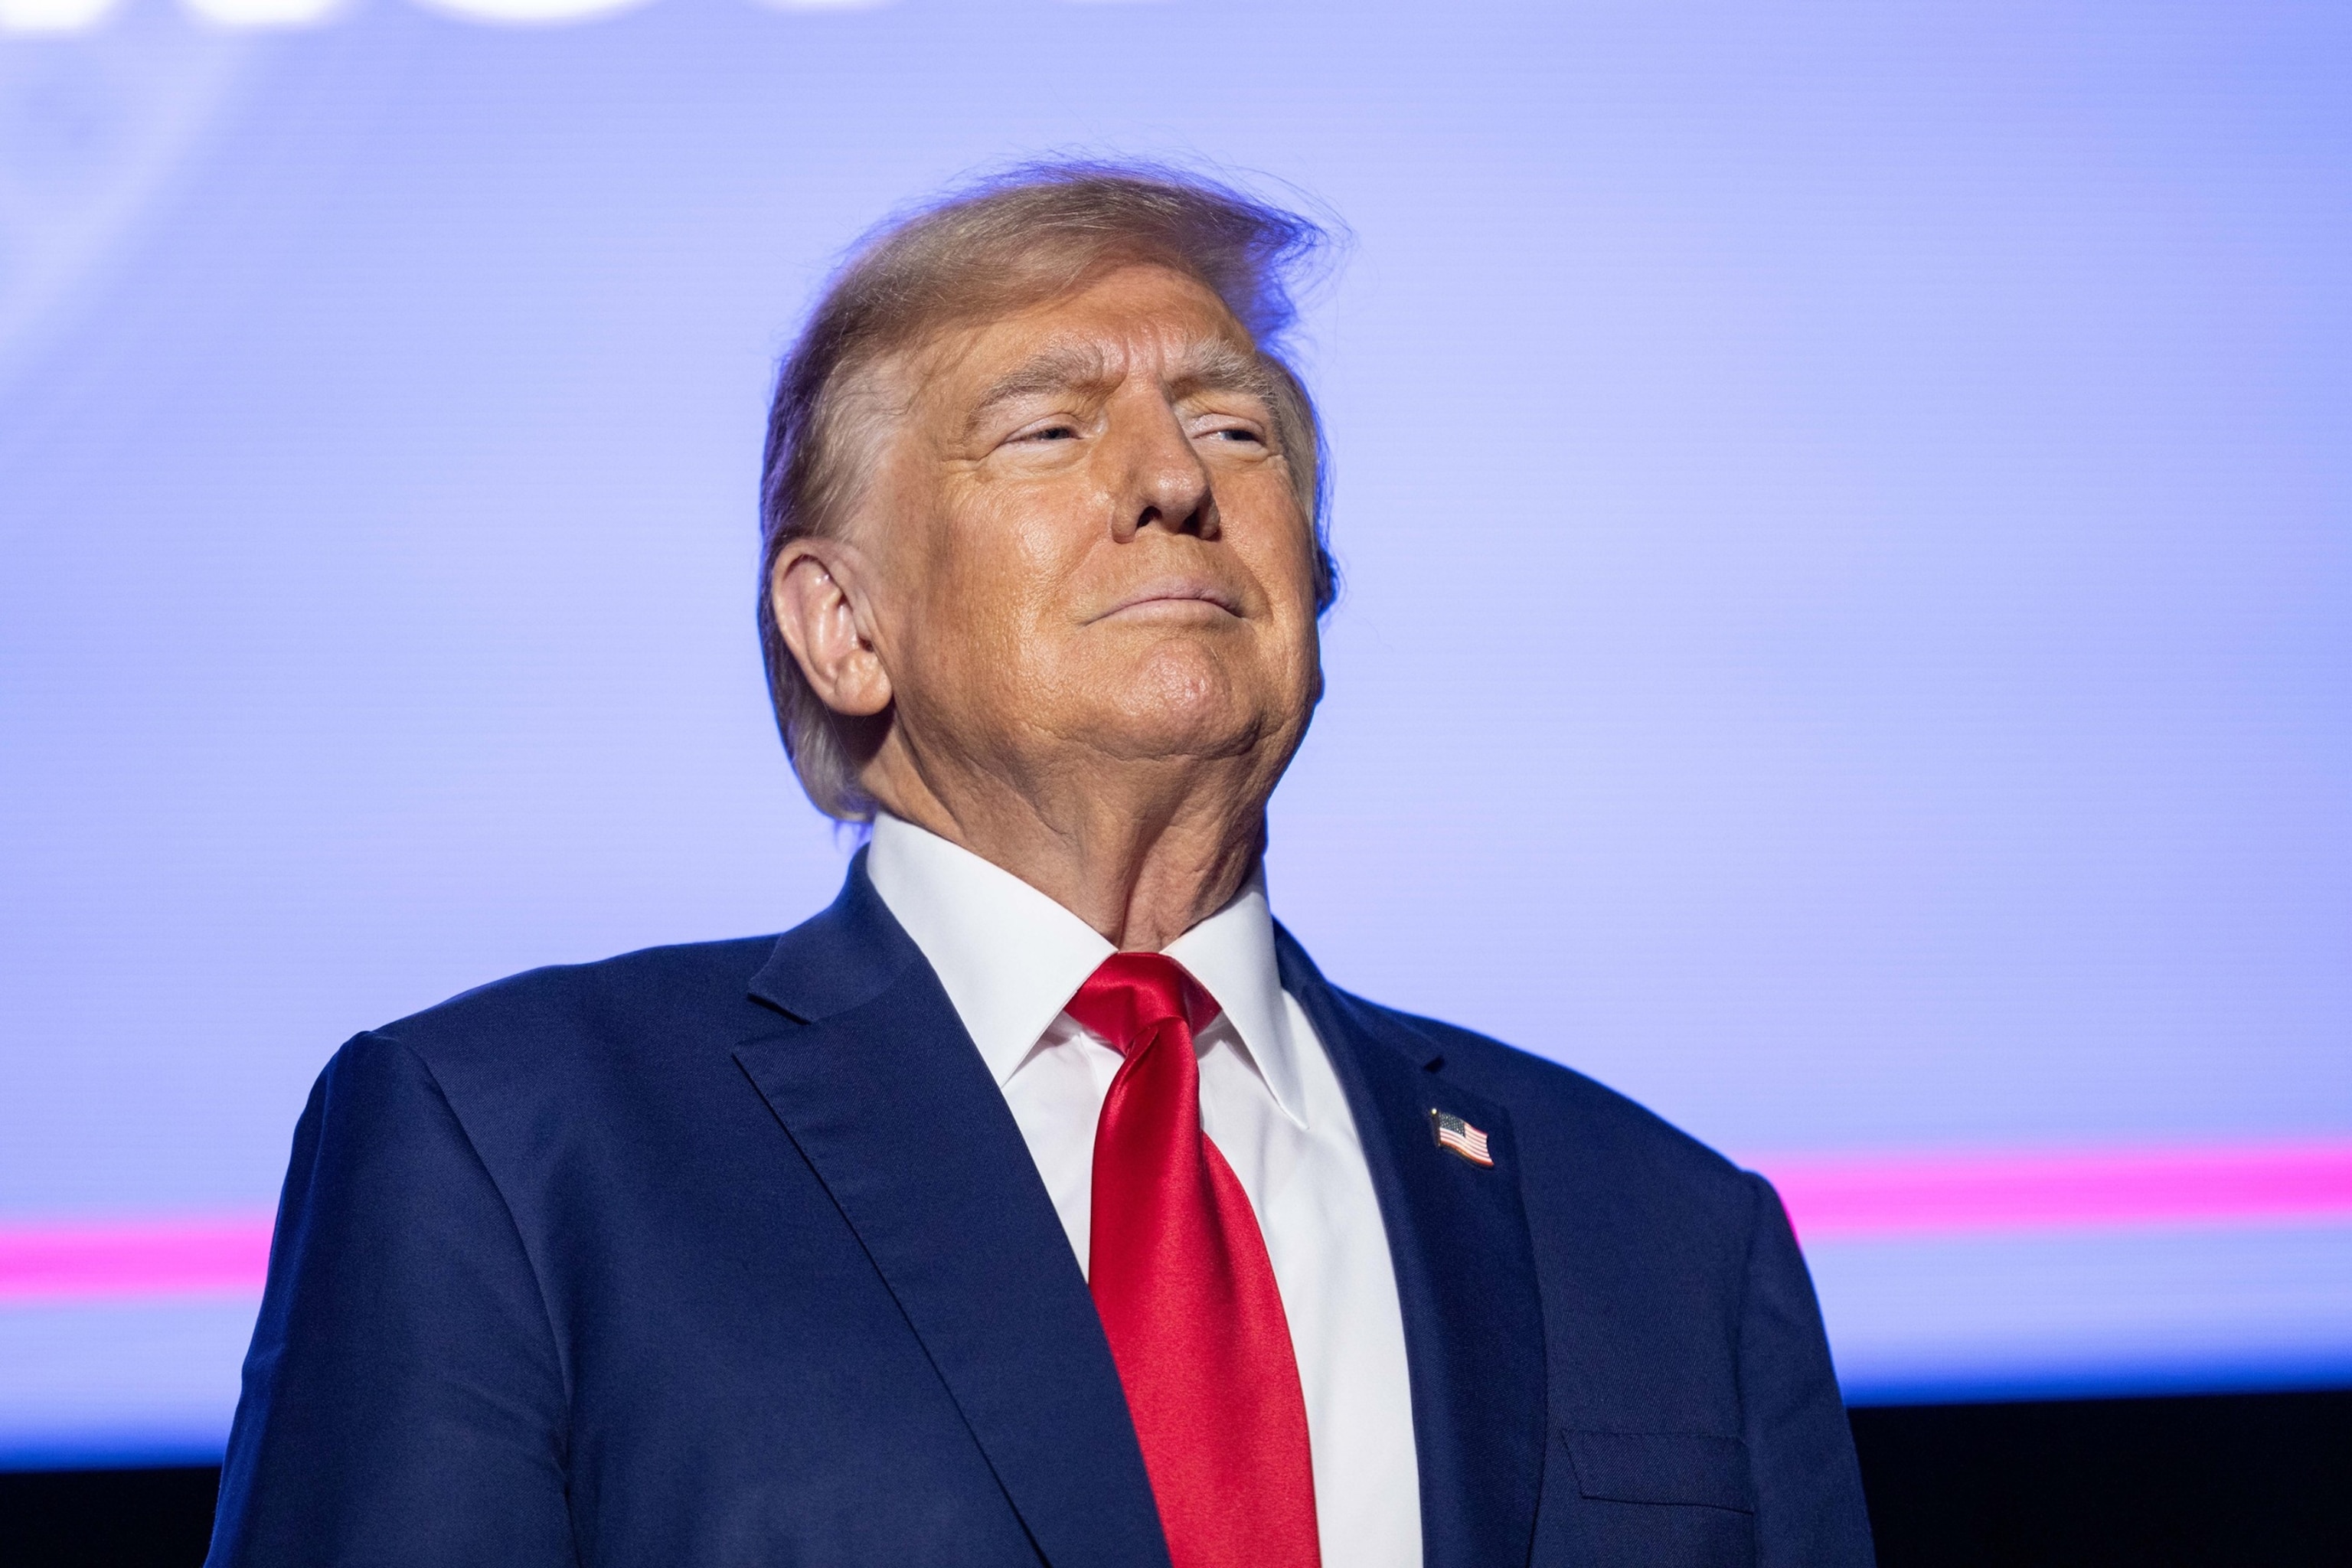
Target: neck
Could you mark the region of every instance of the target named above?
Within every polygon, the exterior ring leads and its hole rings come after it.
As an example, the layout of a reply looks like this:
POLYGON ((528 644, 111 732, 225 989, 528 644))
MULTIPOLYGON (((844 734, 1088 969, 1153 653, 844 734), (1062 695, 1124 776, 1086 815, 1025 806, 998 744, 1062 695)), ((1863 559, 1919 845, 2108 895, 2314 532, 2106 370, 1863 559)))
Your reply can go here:
POLYGON ((887 746, 865 781, 883 809, 979 855, 1045 892, 1122 950, 1158 952, 1234 898, 1259 864, 1265 844, 1266 788, 1258 787, 1247 758, 1206 763, 1189 759, 1041 768, 1019 782, 960 768, 917 765, 915 758, 887 746))

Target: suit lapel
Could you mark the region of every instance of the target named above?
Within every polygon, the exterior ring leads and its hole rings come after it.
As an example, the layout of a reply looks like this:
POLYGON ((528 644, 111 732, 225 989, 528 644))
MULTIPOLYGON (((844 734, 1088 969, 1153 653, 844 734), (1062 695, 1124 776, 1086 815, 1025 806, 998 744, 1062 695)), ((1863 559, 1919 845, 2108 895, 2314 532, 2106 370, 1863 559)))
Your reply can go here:
POLYGON ((1507 1113, 1447 1080, 1433 1044, 1328 985, 1287 932, 1277 932, 1284 987, 1301 1003, 1335 1066, 1354 1113, 1390 1240, 1408 1347, 1426 1568, 1481 1568, 1528 1560, 1546 1445, 1544 1324, 1507 1113), (1461 1116, 1488 1134, 1495 1165, 1484 1169, 1437 1146, 1430 1121, 1433 1109, 1461 1116))
POLYGON ((1086 1283, 1010 1110, 931 971, 866 880, 862 853, 833 909, 783 937, 751 992, 794 1021, 741 1045, 736 1058, 851 1225, 926 1349, 1044 1559, 1060 1568, 1168 1564, 1158 1517, 1114 1363, 1086 1283))

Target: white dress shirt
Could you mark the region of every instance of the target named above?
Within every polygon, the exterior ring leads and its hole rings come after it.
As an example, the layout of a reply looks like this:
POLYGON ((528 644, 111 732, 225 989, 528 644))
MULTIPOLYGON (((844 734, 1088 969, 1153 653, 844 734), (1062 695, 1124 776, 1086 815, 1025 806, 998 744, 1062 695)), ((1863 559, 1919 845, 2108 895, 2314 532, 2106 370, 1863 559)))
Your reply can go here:
MULTIPOLYGON (((1223 1011, 1198 1037, 1202 1125, 1230 1165, 1255 1210, 1278 1286, 1300 1375, 1309 1433, 1322 1562, 1329 1568, 1416 1568, 1422 1560, 1417 1466, 1403 1328, 1385 1229, 1356 1129, 1335 1070, 1303 1010, 1281 987, 1265 888, 1261 878, 1164 950, 1208 989, 1223 1011)), ((876 821, 866 868, 877 891, 927 958, 1006 1099, 1083 1270, 1088 1262, 1093 1145, 1098 1113, 1122 1057, 1062 1009, 1114 947, 1083 921, 1013 874, 925 830, 885 815, 876 821)))

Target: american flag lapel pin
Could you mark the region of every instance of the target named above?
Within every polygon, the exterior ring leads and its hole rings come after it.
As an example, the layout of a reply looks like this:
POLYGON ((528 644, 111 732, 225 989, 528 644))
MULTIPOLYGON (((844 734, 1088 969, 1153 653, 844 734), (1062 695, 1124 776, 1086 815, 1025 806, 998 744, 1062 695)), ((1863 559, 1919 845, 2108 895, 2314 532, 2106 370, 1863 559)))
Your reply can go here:
POLYGON ((1430 1113, 1435 1142, 1477 1166, 1491 1168, 1494 1163, 1486 1133, 1458 1116, 1433 1108, 1430 1113))

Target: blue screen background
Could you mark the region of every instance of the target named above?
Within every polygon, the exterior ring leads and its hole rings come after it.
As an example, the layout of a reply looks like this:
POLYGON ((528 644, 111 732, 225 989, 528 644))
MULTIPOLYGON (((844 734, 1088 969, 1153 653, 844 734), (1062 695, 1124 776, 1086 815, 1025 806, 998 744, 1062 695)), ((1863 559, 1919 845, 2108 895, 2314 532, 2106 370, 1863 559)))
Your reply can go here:
MULTIPOLYGON (((831 898, 851 846, 801 801, 772 731, 752 631, 757 462, 773 363, 842 247, 882 214, 971 169, 1053 151, 1191 160, 1344 219, 1351 253, 1310 304, 1301 356, 1330 428, 1343 597, 1328 626, 1328 697, 1274 813, 1274 904, 1339 983, 1570 1062, 1740 1158, 2341 1142, 2352 1121, 2352 16, 2333 5, 1457 5, 919 0, 864 11, 667 0, 580 25, 513 28, 371 0, 304 31, 241 32, 130 0, 97 27, 0 43, 0 1224, 267 1212, 309 1082, 342 1038, 517 968, 791 925, 831 898)), ((2352 1382, 2352 1215, 1827 1242, 1809 1247, 1850 1396, 1875 1400, 2352 1382)), ((254 1303, 237 1296, 0 1303, 0 1463, 217 1454, 254 1303)))

